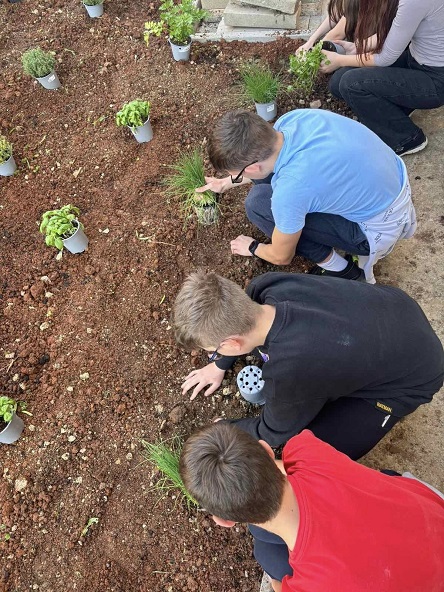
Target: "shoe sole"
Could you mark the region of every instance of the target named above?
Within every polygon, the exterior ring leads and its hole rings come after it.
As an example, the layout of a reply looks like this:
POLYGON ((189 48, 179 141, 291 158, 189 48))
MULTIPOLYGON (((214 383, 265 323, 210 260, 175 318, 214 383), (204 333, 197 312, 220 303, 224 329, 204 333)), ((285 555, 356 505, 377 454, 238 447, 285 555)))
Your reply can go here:
POLYGON ((421 144, 415 147, 400 154, 397 155, 401 157, 403 156, 416 153, 422 150, 426 147, 428 143, 428 139, 426 138, 424 142, 421 144))

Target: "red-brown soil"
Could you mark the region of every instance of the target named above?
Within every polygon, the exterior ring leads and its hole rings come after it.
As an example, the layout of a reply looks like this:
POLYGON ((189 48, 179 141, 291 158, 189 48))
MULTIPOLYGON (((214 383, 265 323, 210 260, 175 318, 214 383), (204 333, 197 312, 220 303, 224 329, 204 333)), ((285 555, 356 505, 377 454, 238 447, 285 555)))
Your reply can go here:
MULTIPOLYGON (((188 510, 170 496, 157 503, 158 495, 149 490, 157 478, 150 466, 142 463, 140 439, 154 440, 187 433, 216 415, 239 416, 252 411, 233 394, 198 398, 192 403, 181 395, 180 383, 191 367, 204 364, 201 354, 188 354, 175 347, 170 325, 173 300, 186 274, 198 267, 212 269, 242 284, 272 266, 257 260, 232 257, 228 241, 240 234, 256 234, 243 213, 244 188, 230 192, 223 198, 223 216, 218 226, 199 228, 191 221, 185 230, 175 202, 164 198, 161 183, 165 171, 183 149, 205 144, 213 120, 238 104, 236 83, 239 60, 253 56, 266 58, 273 68, 286 70, 288 55, 298 43, 286 40, 265 45, 227 44, 194 45, 190 64, 174 63, 165 40, 153 40, 147 49, 141 37, 144 21, 156 17, 155 3, 107 2, 103 18, 91 20, 78 2, 28 0, 17 4, 3 3, 0 7, 1 106, 0 129, 12 141, 20 172, 12 178, 0 178, 1 302, 1 391, 25 401, 30 412, 22 438, 14 445, 1 447, 0 512, 0 591, 144 591, 257 592, 261 573, 252 556, 251 541, 243 526, 228 531, 215 526, 208 515, 188 510), (56 250, 46 247, 36 225, 43 211, 68 203, 78 205, 90 242, 88 252, 75 256, 65 252, 61 261, 55 260, 56 250), (62 89, 48 92, 21 72, 20 55, 26 49, 37 45, 55 51, 62 89), (114 116, 123 103, 136 97, 151 100, 154 138, 149 144, 138 145, 128 130, 115 127, 114 116), (99 519, 83 537, 81 533, 91 516, 99 519)), ((340 110, 329 98, 322 80, 312 98, 321 98, 324 107, 340 110)), ((281 101, 280 113, 303 105, 294 94, 281 101)), ((307 264, 297 260, 290 269, 303 271, 307 264)), ((235 393, 233 374, 224 383, 235 393)))

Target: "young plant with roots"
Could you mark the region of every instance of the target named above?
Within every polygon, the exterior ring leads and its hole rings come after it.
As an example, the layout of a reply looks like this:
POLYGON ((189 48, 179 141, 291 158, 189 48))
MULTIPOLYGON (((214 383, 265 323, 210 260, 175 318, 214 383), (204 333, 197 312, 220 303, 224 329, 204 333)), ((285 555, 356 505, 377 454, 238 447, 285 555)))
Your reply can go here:
MULTIPOLYGON (((307 51, 303 50, 296 55, 290 55, 290 72, 295 76, 295 82, 287 88, 290 91, 295 89, 300 91, 306 96, 310 95, 312 91, 322 61, 326 59, 326 55, 322 51, 322 41, 318 42, 313 48, 307 51)), ((328 65, 330 62, 327 60, 324 62, 328 65)))
POLYGON ((166 195, 179 200, 182 213, 186 222, 192 215, 195 212, 198 222, 203 225, 208 225, 217 222, 220 213, 220 209, 217 200, 217 195, 211 191, 206 191, 202 193, 197 193, 195 188, 205 185, 205 172, 202 153, 198 148, 190 152, 182 152, 176 164, 170 167, 173 172, 164 179, 164 184, 166 188, 166 195))

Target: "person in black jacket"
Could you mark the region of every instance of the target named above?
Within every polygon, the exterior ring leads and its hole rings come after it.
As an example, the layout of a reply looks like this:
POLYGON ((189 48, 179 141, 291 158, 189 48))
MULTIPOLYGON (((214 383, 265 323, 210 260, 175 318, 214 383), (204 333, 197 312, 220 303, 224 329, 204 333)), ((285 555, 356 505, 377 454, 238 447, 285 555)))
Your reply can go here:
POLYGON ((213 353, 207 366, 190 372, 182 386, 183 395, 193 388, 191 400, 206 387, 205 396, 213 393, 221 384, 226 370, 232 366, 237 356, 253 352, 263 360, 262 375, 265 382, 263 392, 266 402, 260 416, 230 421, 275 448, 305 428, 355 460, 372 449, 401 418, 411 413, 421 404, 428 403, 443 384, 444 366, 443 348, 419 305, 400 289, 301 274, 267 273, 254 279, 245 292, 236 284, 216 274, 198 271, 187 278, 176 299, 174 314, 175 336, 179 344, 189 349, 202 348, 213 353))

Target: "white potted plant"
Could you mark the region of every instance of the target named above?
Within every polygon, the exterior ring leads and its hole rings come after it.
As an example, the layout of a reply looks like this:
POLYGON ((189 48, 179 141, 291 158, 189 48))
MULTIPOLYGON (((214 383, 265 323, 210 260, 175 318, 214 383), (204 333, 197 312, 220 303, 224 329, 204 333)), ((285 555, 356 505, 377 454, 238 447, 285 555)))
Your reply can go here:
POLYGON ((82 4, 83 4, 88 14, 92 18, 97 18, 102 16, 104 11, 103 6, 103 0, 82 0, 82 4))
POLYGON ((267 121, 273 120, 277 114, 277 97, 282 87, 280 75, 273 73, 268 65, 254 61, 243 64, 240 70, 241 77, 242 93, 245 98, 254 101, 258 115, 267 121))
POLYGON ((70 253, 80 253, 84 251, 88 245, 88 239, 83 231, 84 226, 78 219, 80 212, 78 208, 70 204, 66 205, 59 209, 47 211, 43 214, 39 228, 40 232, 45 235, 45 241, 47 245, 55 247, 62 253, 64 246, 70 253))
POLYGON ((24 73, 37 79, 42 86, 46 89, 56 89, 60 87, 60 82, 58 77, 54 70, 55 66, 55 58, 52 52, 46 52, 38 47, 26 51, 22 56, 22 62, 24 73))
POLYGON ((15 160, 12 153, 12 145, 4 135, 0 135, 0 176, 9 176, 13 175, 17 168, 15 160))
POLYGON ((205 173, 202 153, 198 148, 190 152, 183 152, 176 163, 171 168, 173 172, 162 181, 166 187, 166 194, 171 197, 178 199, 180 203, 181 210, 186 222, 194 213, 196 215, 198 223, 202 225, 209 225, 217 222, 220 212, 220 208, 218 202, 218 195, 211 191, 207 191, 203 193, 197 193, 195 190, 205 184, 205 173))
POLYGON ((17 408, 17 401, 7 396, 0 396, 0 443, 10 444, 18 440, 24 428, 24 421, 16 414, 17 408))
POLYGON ((153 132, 149 117, 151 107, 150 102, 139 99, 136 99, 125 104, 120 111, 116 114, 116 122, 117 126, 128 126, 136 139, 140 143, 149 142, 153 137, 153 132))
POLYGON ((148 45, 150 35, 160 36, 166 30, 173 55, 174 61, 188 61, 190 57, 191 39, 191 35, 194 31, 195 25, 199 22, 206 16, 207 12, 198 8, 193 0, 182 0, 176 5, 173 0, 164 0, 159 7, 159 11, 161 19, 159 23, 151 21, 145 23, 144 39, 148 45))

